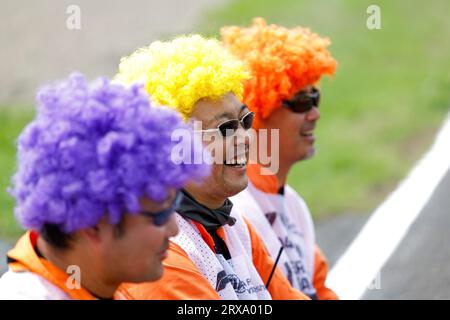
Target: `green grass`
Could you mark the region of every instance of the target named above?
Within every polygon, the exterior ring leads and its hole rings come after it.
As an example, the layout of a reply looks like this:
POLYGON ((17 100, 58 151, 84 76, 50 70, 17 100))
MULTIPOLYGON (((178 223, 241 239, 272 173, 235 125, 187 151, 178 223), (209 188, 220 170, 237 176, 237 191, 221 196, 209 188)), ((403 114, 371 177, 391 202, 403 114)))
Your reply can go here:
POLYGON ((13 213, 13 200, 6 191, 7 187, 10 186, 11 176, 15 167, 16 140, 19 133, 26 124, 32 119, 33 115, 29 108, 19 107, 11 108, 3 106, 0 106, 0 190, 0 238, 9 238, 16 237, 20 232, 20 228, 15 221, 13 213))
POLYGON ((310 27, 323 36, 330 37, 332 41, 331 50, 339 64, 335 78, 322 81, 323 104, 317 130, 317 154, 313 159, 296 165, 289 177, 289 183, 300 192, 310 206, 314 216, 319 217, 346 212, 367 212, 373 210, 394 188, 431 144, 435 133, 448 111, 450 103, 450 2, 443 0, 432 1, 426 4, 419 0, 409 1, 348 1, 326 0, 307 1, 295 0, 236 0, 225 2, 224 6, 209 12, 199 24, 197 30, 210 35, 217 35, 220 26, 234 24, 249 25, 253 17, 262 16, 270 23, 278 23, 289 27, 299 25, 310 27), (378 4, 381 9, 382 30, 368 30, 366 26, 367 8, 370 4, 378 4))

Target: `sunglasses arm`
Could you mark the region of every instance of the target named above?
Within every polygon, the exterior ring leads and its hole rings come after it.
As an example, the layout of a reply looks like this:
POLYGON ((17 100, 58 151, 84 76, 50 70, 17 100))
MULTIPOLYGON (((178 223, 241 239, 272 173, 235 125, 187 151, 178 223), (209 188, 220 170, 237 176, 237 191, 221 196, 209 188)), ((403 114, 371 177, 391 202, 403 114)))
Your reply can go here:
POLYGON ((196 130, 196 132, 209 133, 214 133, 219 131, 218 127, 213 129, 196 130))

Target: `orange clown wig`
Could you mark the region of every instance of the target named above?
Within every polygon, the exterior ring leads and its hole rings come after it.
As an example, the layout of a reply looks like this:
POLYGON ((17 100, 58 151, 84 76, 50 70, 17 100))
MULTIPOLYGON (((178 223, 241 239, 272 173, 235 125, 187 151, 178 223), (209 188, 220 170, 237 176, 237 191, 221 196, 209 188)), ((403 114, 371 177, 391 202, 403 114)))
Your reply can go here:
POLYGON ((324 74, 332 76, 335 71, 337 63, 327 48, 330 44, 330 39, 322 38, 308 29, 300 27, 289 29, 276 25, 268 25, 263 18, 255 18, 251 27, 243 28, 236 26, 222 27, 221 32, 222 41, 225 47, 244 62, 251 71, 252 78, 245 83, 244 92, 244 101, 256 115, 256 128, 260 119, 266 119, 277 108, 281 106, 283 100, 290 99, 305 86, 317 83, 324 74))

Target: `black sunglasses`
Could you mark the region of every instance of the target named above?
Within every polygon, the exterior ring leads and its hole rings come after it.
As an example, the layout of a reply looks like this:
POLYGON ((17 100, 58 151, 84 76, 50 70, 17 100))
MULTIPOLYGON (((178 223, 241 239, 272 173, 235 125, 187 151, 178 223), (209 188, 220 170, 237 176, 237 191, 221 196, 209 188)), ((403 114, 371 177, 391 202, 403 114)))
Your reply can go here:
POLYGON ((178 209, 182 199, 182 193, 178 190, 175 198, 170 207, 157 212, 141 211, 139 212, 142 214, 146 216, 151 218, 156 226, 161 226, 167 223, 173 213, 178 209))
POLYGON ((203 132, 215 132, 219 131, 223 137, 231 136, 234 135, 237 130, 239 126, 240 123, 244 129, 245 130, 247 130, 251 128, 253 124, 254 118, 254 113, 252 112, 248 112, 248 113, 244 115, 241 119, 242 120, 236 119, 234 119, 228 120, 218 125, 218 127, 214 129, 212 129, 200 130, 203 132))
POLYGON ((292 111, 296 113, 305 113, 310 111, 314 107, 319 107, 320 97, 320 92, 317 88, 313 87, 311 92, 302 91, 298 93, 290 100, 283 100, 284 106, 288 108, 292 111))

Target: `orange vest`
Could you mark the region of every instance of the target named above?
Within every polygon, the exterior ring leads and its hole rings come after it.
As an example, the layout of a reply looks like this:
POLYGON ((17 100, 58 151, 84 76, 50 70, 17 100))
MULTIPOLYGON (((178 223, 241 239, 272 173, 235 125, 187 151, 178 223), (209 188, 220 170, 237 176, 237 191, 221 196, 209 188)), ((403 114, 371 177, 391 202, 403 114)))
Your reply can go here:
MULTIPOLYGON (((77 289, 71 289, 67 287, 66 283, 69 277, 69 275, 62 270, 55 266, 47 260, 38 256, 35 249, 37 243, 38 233, 29 231, 21 237, 14 248, 8 252, 7 256, 11 262, 9 264, 9 271, 14 272, 30 272, 38 275, 44 278, 67 294, 71 298, 75 300, 93 300, 97 299, 93 295, 83 288, 77 289)), ((118 296, 119 298, 124 299, 129 298, 123 294, 118 296)))

